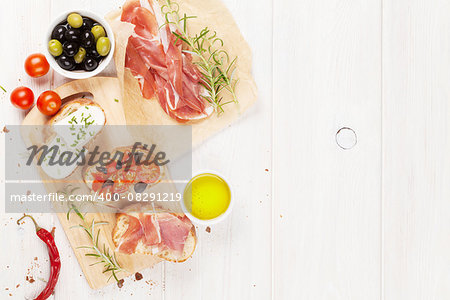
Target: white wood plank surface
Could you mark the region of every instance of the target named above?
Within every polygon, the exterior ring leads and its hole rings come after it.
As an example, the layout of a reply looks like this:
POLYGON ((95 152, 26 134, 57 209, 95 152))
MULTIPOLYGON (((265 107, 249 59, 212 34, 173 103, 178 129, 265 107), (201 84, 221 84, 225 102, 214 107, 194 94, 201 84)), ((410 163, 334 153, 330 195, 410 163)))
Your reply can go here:
MULTIPOLYGON (((196 149, 193 155, 194 170, 210 169, 217 170, 231 180, 237 201, 231 218, 206 232, 204 227, 198 227, 199 246, 193 258, 181 265, 164 263, 143 272, 144 280, 127 279, 122 290, 113 285, 99 291, 90 290, 58 222, 52 214, 36 215, 44 228, 56 227, 56 239, 64 263, 54 299, 355 299, 413 300, 418 299, 450 299, 450 189, 447 183, 450 174, 448 114, 450 89, 450 2, 442 0, 370 0, 362 1, 340 0, 300 1, 278 0, 223 0, 231 11, 254 52, 254 72, 260 95, 258 102, 243 119, 196 149), (357 145, 346 151, 337 145, 334 134, 342 127, 352 128, 357 134, 357 145)), ((54 73, 41 79, 30 79, 23 70, 24 59, 30 53, 43 51, 42 36, 51 20, 65 10, 81 8, 104 14, 122 4, 122 0, 20 0, 4 2, 0 11, 0 67, 0 84, 9 91, 19 85, 30 86, 37 94, 68 81, 54 73)), ((0 299, 31 299, 44 285, 49 271, 45 246, 34 235, 31 223, 18 227, 15 222, 19 215, 5 214, 3 207, 0 211, 1 270, 0 299), (31 284, 24 279, 31 275, 37 281, 31 284)), ((25 115, 10 105, 9 94, 0 92, 0 132, 5 124, 19 124, 25 115)), ((0 195, 4 194, 4 156, 0 160, 0 195)), ((0 133, 0 152, 6 142, 4 133, 0 133)), ((104 74, 115 74, 112 66, 104 74)))
POLYGON ((273 152, 274 212, 274 299, 380 299, 381 291, 380 254, 381 138, 381 2, 376 0, 358 1, 295 1, 281 0, 274 2, 274 128, 273 152), (352 150, 343 150, 336 144, 335 135, 340 128, 346 126, 352 128, 358 136, 358 144, 352 150))
POLYGON ((384 265, 384 296, 386 300, 401 299, 450 299, 450 242, 450 187, 449 183, 450 167, 450 134, 449 105, 450 85, 450 18, 450 5, 448 1, 401 0, 399 1, 384 1, 383 52, 383 148, 384 152, 383 167, 384 265))
MULTIPOLYGON (((271 165, 272 58, 272 0, 242 2, 234 0, 224 1, 232 12, 254 52, 255 66, 255 76, 261 95, 258 104, 238 123, 214 137, 193 153, 194 171, 204 169, 216 170, 231 180, 237 201, 234 212, 227 222, 212 227, 208 234, 203 226, 198 228, 199 246, 193 258, 182 264, 162 263, 143 272, 144 280, 127 279, 122 290, 114 284, 99 291, 90 290, 56 217, 51 214, 38 215, 38 221, 46 228, 56 227, 56 239, 62 259, 60 280, 55 291, 54 299, 221 299, 239 299, 243 297, 250 299, 269 299, 271 294, 271 165), (257 4, 260 12, 249 17, 247 11, 257 4), (254 134, 256 129, 265 134, 254 134), (254 27, 255 22, 262 25, 258 28, 254 27)), ((7 72, 0 73, 0 84, 9 91, 20 85, 26 85, 33 89, 36 96, 43 91, 60 85, 69 80, 53 73, 40 80, 30 79, 23 70, 23 61, 28 54, 43 51, 42 36, 53 18, 65 11, 81 8, 104 14, 122 4, 121 0, 108 1, 88 0, 77 1, 35 0, 23 0, 6 2, 0 13, 0 34, 11 43, 0 43, 2 52, 1 65, 7 72), (10 24, 16 24, 14 31, 10 24)), ((0 290, 0 298, 24 299, 34 296, 46 284, 37 278, 46 279, 49 271, 45 247, 34 234, 30 223, 19 228, 14 222, 20 215, 6 214, 2 208, 0 237, 15 247, 3 247, 0 257, 0 267, 3 272, 0 290), (25 281, 25 276, 33 275, 36 282, 31 284, 25 281)), ((2 117, 0 121, 0 130, 6 124, 19 124, 25 115, 12 107, 9 102, 9 94, 0 93, 2 117)), ((101 75, 111 75, 115 72, 111 66, 101 75)), ((4 175, 2 171, 0 192, 4 194, 4 175)), ((5 142, 5 135, 1 133, 1 147, 5 142)), ((3 158, 0 165, 4 171, 3 158)))

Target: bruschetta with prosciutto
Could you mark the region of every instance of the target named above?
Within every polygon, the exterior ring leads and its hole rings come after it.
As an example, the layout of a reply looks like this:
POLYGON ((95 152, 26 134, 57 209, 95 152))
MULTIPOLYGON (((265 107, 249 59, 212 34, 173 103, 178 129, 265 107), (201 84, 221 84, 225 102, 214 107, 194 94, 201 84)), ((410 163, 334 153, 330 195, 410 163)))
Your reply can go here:
POLYGON ((150 205, 133 204, 124 209, 116 215, 116 224, 112 234, 113 241, 116 247, 116 251, 126 254, 141 254, 154 255, 168 261, 177 262, 183 262, 193 255, 196 246, 197 240, 195 228, 189 219, 183 214, 172 213, 150 205))

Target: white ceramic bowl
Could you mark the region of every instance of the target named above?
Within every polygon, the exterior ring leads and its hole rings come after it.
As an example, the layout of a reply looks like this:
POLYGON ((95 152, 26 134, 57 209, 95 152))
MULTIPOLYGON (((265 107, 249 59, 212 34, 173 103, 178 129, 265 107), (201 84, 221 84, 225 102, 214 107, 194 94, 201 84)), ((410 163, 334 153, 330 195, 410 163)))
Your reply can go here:
MULTIPOLYGON (((200 225, 208 226, 211 225, 216 224, 226 219, 231 213, 234 203, 234 198, 232 192, 232 188, 227 180, 222 175, 215 171, 205 170, 195 174, 192 178, 202 174, 212 174, 217 176, 224 180, 227 184, 229 188, 230 192, 230 203, 227 209, 224 213, 213 219, 207 220, 205 220, 199 219, 192 215, 186 207, 185 205, 184 198, 182 199, 181 203, 182 209, 185 215, 194 223, 200 225)), ((191 181, 190 181, 184 186, 183 191, 183 198, 184 196, 184 192, 187 186, 191 181)))
POLYGON ((73 79, 82 79, 89 78, 95 76, 104 70, 109 63, 111 62, 115 48, 114 34, 111 28, 104 18, 92 12, 84 10, 71 10, 73 11, 68 11, 62 14, 53 21, 50 25, 47 31, 45 36, 44 43, 45 48, 44 53, 52 69, 61 75, 73 79), (48 48, 48 43, 51 39, 51 35, 54 28, 60 23, 66 19, 69 14, 74 12, 79 13, 81 16, 90 18, 96 22, 103 26, 109 39, 111 43, 111 49, 108 55, 102 60, 97 68, 93 71, 89 72, 81 70, 72 71, 68 71, 61 68, 57 63, 55 58, 49 53, 48 48))

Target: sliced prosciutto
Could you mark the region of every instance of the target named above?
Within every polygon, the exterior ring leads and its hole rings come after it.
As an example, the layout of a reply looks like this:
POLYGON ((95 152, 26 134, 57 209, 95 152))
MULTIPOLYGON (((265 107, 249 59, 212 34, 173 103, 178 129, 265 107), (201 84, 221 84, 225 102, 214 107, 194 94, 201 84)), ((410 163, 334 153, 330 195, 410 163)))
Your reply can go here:
POLYGON ((186 216, 163 212, 157 213, 139 213, 137 218, 136 214, 130 215, 122 213, 128 217, 128 226, 119 243, 116 250, 123 253, 130 254, 135 253, 137 245, 141 242, 147 247, 151 248, 153 253, 157 253, 166 250, 172 251, 181 255, 183 251, 186 241, 193 225, 186 216))
POLYGON ((128 228, 124 235, 123 234, 122 240, 118 248, 121 252, 128 254, 130 254, 134 253, 140 239, 142 238, 143 234, 143 230, 140 222, 137 218, 130 216, 129 215, 129 219, 128 228))
POLYGON ((202 85, 202 75, 192 61, 192 57, 182 51, 182 42, 173 35, 168 25, 164 25, 164 20, 161 14, 161 10, 157 2, 153 0, 128 0, 122 10, 121 21, 135 25, 133 34, 128 39, 125 61, 125 66, 139 82, 142 95, 145 99, 157 98, 163 110, 172 118, 180 122, 186 122, 205 118, 212 114, 214 108, 202 95, 205 91, 202 85))
POLYGON ((187 237, 191 229, 192 225, 187 217, 180 218, 180 217, 167 213, 163 214, 157 214, 157 220, 159 224, 162 242, 170 249, 180 253, 183 251, 184 245, 187 237))

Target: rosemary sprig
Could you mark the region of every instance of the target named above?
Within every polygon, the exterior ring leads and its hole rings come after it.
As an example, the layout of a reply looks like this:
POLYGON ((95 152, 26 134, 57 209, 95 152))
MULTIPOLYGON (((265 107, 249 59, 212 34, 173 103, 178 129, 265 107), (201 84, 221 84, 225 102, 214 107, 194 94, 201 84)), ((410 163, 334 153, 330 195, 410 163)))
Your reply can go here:
POLYGON ((7 93, 6 89, 2 86, 0 84, 1 91, 2 89, 4 93, 7 93))
POLYGON ((201 96, 212 104, 216 112, 220 113, 224 112, 223 106, 230 103, 238 103, 235 90, 238 80, 233 78, 236 67, 237 57, 231 60, 227 51, 223 49, 224 43, 222 39, 218 37, 216 32, 206 27, 201 30, 199 34, 189 35, 187 28, 187 21, 197 17, 184 15, 180 16, 179 4, 171 0, 164 0, 165 4, 160 7, 166 23, 161 26, 168 26, 172 25, 176 29, 171 31, 176 37, 175 45, 180 39, 189 48, 182 52, 191 54, 195 58, 194 62, 198 67, 203 76, 202 83, 208 94, 201 96), (232 100, 224 103, 222 102, 224 90, 232 96, 232 100))
MULTIPOLYGON (((81 219, 83 223, 78 225, 73 226, 70 228, 80 228, 84 230, 87 234, 89 238, 92 242, 92 246, 81 246, 76 249, 89 249, 92 251, 84 255, 90 257, 94 257, 98 259, 98 261, 90 265, 91 266, 99 264, 104 264, 104 268, 103 273, 112 272, 107 282, 113 277, 119 283, 116 273, 123 271, 114 252, 112 255, 105 243, 101 247, 99 243, 100 229, 96 230, 96 226, 109 224, 106 222, 96 222, 94 218, 90 224, 86 220, 85 216, 81 213, 76 205, 72 203, 69 204, 69 209, 67 213, 67 220, 69 220, 72 212, 73 212, 81 219)), ((66 190, 60 193, 67 195, 72 192, 79 188, 75 188, 70 191, 66 190)))
POLYGON ((116 273, 124 270, 120 266, 115 253, 111 254, 109 248, 106 247, 106 244, 103 244, 103 248, 99 243, 100 229, 96 230, 96 226, 109 224, 106 222, 96 222, 94 218, 89 226, 84 218, 82 218, 84 224, 76 225, 71 228, 82 228, 86 232, 88 236, 91 240, 93 244, 92 246, 85 246, 77 247, 77 249, 89 249, 92 251, 84 255, 90 257, 94 257, 99 260, 89 266, 93 266, 99 264, 104 264, 104 268, 103 273, 111 272, 108 282, 112 277, 119 283, 116 273))

